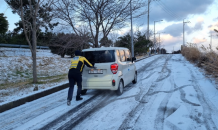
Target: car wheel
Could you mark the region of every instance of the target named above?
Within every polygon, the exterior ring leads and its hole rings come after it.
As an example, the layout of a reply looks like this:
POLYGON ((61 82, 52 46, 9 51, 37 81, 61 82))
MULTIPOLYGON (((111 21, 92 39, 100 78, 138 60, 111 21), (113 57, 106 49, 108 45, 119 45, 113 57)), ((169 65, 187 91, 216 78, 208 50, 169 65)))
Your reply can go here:
POLYGON ((137 83, 137 72, 135 72, 134 79, 132 82, 133 84, 137 83))
POLYGON ((85 95, 87 91, 87 89, 83 89, 85 90, 81 90, 81 95, 85 95))
POLYGON ((116 91, 118 95, 122 95, 124 87, 122 80, 120 80, 118 87, 118 89, 116 91))

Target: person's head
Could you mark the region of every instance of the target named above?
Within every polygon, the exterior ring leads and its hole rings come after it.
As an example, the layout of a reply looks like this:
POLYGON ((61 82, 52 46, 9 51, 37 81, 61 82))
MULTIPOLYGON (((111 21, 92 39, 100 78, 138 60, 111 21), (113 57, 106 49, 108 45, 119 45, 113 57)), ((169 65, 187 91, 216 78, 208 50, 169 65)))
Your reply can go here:
POLYGON ((75 56, 81 56, 81 52, 78 50, 75 51, 75 56))

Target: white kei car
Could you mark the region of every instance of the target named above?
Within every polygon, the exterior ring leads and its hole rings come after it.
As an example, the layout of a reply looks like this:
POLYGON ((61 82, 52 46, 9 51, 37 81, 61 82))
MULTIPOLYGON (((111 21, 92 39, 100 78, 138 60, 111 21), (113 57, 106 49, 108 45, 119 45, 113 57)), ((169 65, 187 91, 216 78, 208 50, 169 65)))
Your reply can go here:
POLYGON ((82 54, 90 63, 94 64, 95 69, 91 68, 85 66, 83 70, 82 77, 82 94, 86 94, 87 89, 101 89, 116 90, 117 94, 120 95, 123 93, 123 89, 127 84, 131 83, 131 82, 135 84, 137 81, 137 73, 134 61, 136 60, 136 58, 131 56, 129 49, 121 47, 102 47, 100 48, 94 48, 86 49, 82 50, 82 54))

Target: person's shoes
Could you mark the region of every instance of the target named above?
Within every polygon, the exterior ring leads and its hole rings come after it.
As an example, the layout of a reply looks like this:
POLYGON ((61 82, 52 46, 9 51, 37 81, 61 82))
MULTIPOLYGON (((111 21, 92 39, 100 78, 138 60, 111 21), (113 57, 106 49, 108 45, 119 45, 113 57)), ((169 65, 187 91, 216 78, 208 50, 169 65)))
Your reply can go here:
POLYGON ((71 101, 69 100, 67 100, 67 105, 70 106, 71 105, 71 101))
POLYGON ((84 98, 78 97, 76 97, 76 101, 82 100, 84 98))

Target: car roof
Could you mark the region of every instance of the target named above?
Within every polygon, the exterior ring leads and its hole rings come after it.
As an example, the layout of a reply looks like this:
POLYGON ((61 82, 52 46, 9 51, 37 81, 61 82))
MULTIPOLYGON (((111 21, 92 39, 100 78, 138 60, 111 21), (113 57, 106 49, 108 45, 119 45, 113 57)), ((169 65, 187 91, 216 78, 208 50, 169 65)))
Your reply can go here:
POLYGON ((101 47, 99 48, 95 48, 83 49, 82 52, 89 51, 94 51, 107 50, 122 50, 120 49, 124 50, 128 50, 128 48, 122 47, 101 47))

